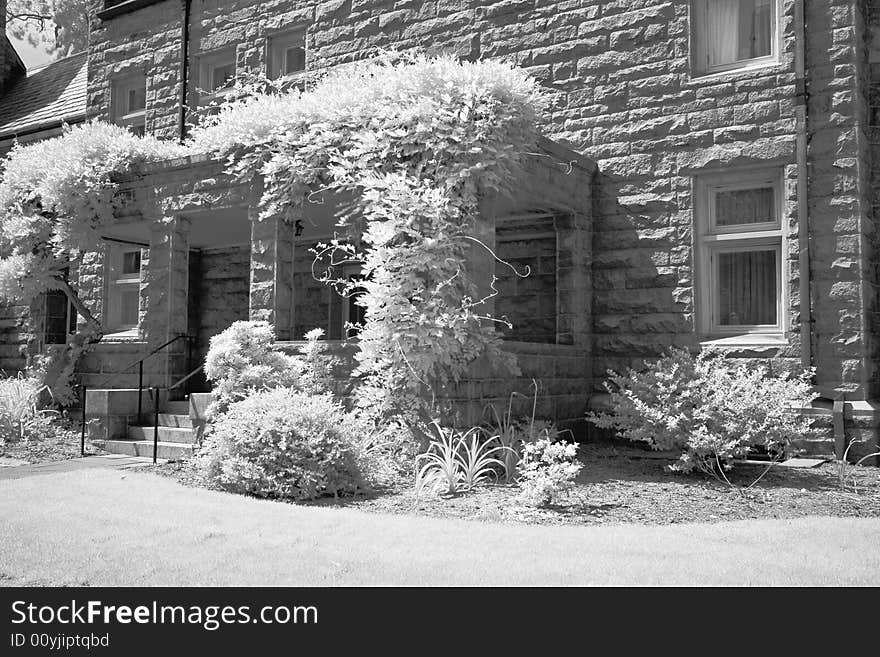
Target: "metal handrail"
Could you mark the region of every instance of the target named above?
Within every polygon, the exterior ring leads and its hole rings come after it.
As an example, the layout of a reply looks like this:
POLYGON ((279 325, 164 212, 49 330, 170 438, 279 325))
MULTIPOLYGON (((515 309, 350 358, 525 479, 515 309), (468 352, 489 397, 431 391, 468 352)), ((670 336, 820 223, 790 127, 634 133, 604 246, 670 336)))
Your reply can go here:
MULTIPOLYGON (((147 354, 124 368, 114 373, 99 384, 97 388, 103 388, 108 383, 120 375, 127 372, 136 365, 138 366, 138 399, 137 420, 141 422, 142 412, 143 370, 144 361, 172 344, 178 340, 183 339, 187 340, 187 361, 191 361, 192 353, 192 345, 196 338, 185 334, 180 334, 170 339, 152 350, 147 354)), ((79 385, 82 395, 81 449, 81 456, 85 457, 85 440, 87 420, 86 413, 87 386, 84 384, 79 385)), ((154 403, 154 438, 153 461, 156 464, 156 457, 158 437, 158 392, 161 387, 153 386, 150 393, 155 392, 154 403)), ((161 389, 171 390, 181 385, 202 369, 201 365, 172 385, 161 389)))

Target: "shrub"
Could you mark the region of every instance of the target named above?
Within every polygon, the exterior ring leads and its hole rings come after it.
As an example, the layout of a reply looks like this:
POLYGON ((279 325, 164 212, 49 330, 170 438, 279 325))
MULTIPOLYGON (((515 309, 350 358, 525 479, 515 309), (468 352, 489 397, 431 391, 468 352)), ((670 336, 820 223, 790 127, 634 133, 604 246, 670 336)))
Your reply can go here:
POLYGON ((308 395, 290 388, 277 388, 254 393, 242 400, 231 403, 225 412, 215 417, 209 426, 204 446, 199 455, 199 464, 206 477, 227 490, 259 496, 306 500, 321 496, 353 494, 362 487, 363 482, 343 408, 328 395, 308 395))
POLYGON ((5 443, 24 439, 40 433, 40 429, 46 422, 46 413, 37 409, 38 398, 46 388, 38 378, 19 376, 18 377, 0 378, 0 442, 5 443))
POLYGON ((524 445, 518 481, 520 488, 519 501, 531 506, 541 507, 559 503, 561 499, 573 486, 575 478, 582 468, 582 464, 576 462, 577 452, 577 444, 563 441, 554 442, 550 435, 549 431, 545 431, 544 437, 524 445))
POLYGON ((302 370, 301 359, 283 353, 274 346, 275 337, 273 327, 264 321, 237 321, 221 333, 211 338, 205 365, 206 377, 215 383, 213 394, 214 403, 211 408, 210 415, 222 413, 230 404, 243 399, 255 392, 275 388, 292 386, 298 383, 302 370))
POLYGON ((694 357, 686 350, 675 349, 640 372, 631 369, 624 375, 610 373, 610 382, 604 385, 611 395, 612 414, 588 414, 588 419, 599 427, 616 429, 623 438, 646 442, 652 449, 683 450, 679 460, 671 469, 686 472, 696 469, 717 475, 733 466, 729 460, 745 456, 752 447, 761 446, 770 451, 782 451, 793 437, 813 433, 808 420, 792 410, 792 405, 807 405, 815 396, 809 382, 812 372, 806 371, 794 376, 787 373, 775 377, 744 361, 735 362, 720 353, 704 352, 694 357))

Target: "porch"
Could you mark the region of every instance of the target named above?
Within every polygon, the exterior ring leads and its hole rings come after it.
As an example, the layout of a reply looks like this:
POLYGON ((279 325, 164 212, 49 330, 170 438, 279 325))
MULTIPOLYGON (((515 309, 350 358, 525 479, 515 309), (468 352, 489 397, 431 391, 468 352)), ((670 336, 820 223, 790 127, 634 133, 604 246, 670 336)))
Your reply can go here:
MULTIPOLYGON (((191 340, 176 340, 143 361, 143 385, 168 388, 202 364, 211 338, 238 320, 264 320, 274 324, 279 343, 287 350, 299 350, 305 333, 319 327, 334 351, 355 352, 357 338, 347 334, 346 323, 360 319, 361 308, 318 279, 328 263, 314 256, 317 245, 333 237, 340 207, 351 199, 314 197, 292 218, 257 216, 262 181, 241 182, 225 174, 223 162, 193 157, 148 166, 122 182, 117 224, 104 236, 107 248, 85 260, 79 274, 84 297, 108 329, 102 342, 82 360, 78 372, 81 382, 92 388, 133 390, 139 385, 137 367, 125 368, 178 336, 190 336, 191 340)), ((485 300, 485 313, 506 319, 509 325, 500 327, 507 349, 517 354, 523 372, 519 378, 492 379, 483 363, 475 365, 472 377, 444 393, 459 409, 461 423, 478 422, 487 402, 506 408, 511 391, 531 396, 532 378, 540 380, 538 415, 562 421, 581 420, 586 410, 591 380, 591 221, 593 164, 576 153, 544 139, 538 152, 529 157, 525 178, 517 183, 514 198, 484 197, 475 235, 498 256, 475 244, 470 261, 488 295, 495 275, 498 295, 485 300)), ((205 380, 195 377, 176 396, 208 390, 205 380)), ((124 437, 118 421, 105 438, 124 437)), ((522 410, 531 410, 531 399, 517 398, 522 410)), ((358 271, 343 262, 343 276, 358 271)))

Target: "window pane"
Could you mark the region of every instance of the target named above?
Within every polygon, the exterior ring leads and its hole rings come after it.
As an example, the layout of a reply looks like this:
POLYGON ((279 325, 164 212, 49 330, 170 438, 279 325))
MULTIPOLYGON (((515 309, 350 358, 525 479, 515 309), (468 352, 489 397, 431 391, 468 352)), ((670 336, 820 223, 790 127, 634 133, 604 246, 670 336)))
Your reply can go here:
POLYGON ((777 251, 773 249, 751 251, 718 253, 718 287, 719 313, 718 324, 722 326, 757 325, 777 325, 777 251))
POLYGON ((235 64, 231 62, 230 63, 218 65, 214 67, 212 72, 211 91, 215 91, 229 86, 234 79, 235 73, 235 64))
POLYGON ((128 90, 127 99, 126 113, 130 113, 146 109, 145 108, 145 98, 146 92, 145 87, 138 86, 128 90))
POLYGON ((120 289, 119 299, 120 307, 120 324, 124 326, 136 326, 138 323, 138 302, 139 292, 137 287, 133 286, 126 286, 120 289))
POLYGON ((284 74, 288 74, 304 70, 305 68, 305 50, 301 47, 298 46, 287 48, 285 52, 285 57, 284 74))
POLYGON ((716 213, 715 221, 717 226, 725 226, 744 225, 762 223, 776 223, 774 196, 774 190, 771 186, 767 188, 736 190, 718 192, 715 197, 716 213))
POLYGON ((137 251, 129 251, 123 253, 122 270, 122 274, 139 274, 140 270, 141 254, 139 250, 137 251))
POLYGON ((708 66, 718 66, 772 54, 773 12, 773 0, 706 0, 706 38, 704 42, 708 49, 707 60, 708 66))

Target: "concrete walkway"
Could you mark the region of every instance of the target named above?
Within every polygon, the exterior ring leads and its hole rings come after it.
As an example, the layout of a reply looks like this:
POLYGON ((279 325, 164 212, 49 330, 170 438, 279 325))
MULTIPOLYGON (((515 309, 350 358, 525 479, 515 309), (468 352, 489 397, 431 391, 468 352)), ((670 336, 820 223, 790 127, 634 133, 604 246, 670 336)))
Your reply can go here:
POLYGON ((34 476, 46 475, 95 468, 124 469, 143 466, 152 464, 152 458, 136 457, 114 454, 94 456, 35 464, 31 464, 13 459, 0 460, 0 480, 17 479, 34 476))
MULTIPOLYGON (((880 519, 812 517, 793 520, 764 520, 664 526, 616 525, 597 527, 516 525, 369 513, 344 508, 300 506, 187 487, 143 469, 68 465, 67 470, 0 481, 0 585, 296 585, 880 585, 880 519)), ((90 458, 91 463, 122 463, 90 458)))

